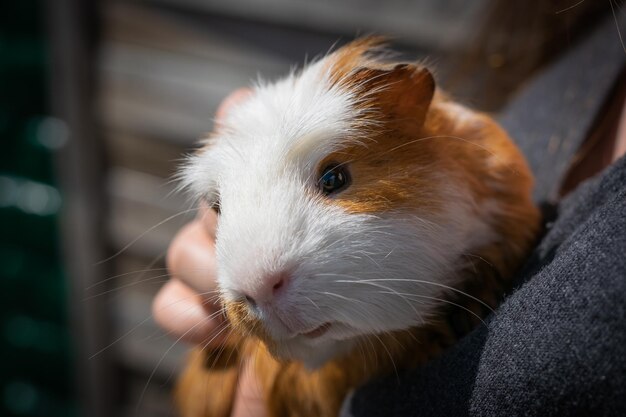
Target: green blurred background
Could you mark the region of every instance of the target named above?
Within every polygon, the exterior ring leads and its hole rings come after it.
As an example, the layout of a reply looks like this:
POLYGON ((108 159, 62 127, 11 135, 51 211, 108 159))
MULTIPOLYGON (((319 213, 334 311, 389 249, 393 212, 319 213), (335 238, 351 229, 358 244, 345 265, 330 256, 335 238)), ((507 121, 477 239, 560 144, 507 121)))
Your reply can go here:
POLYGON ((14 2, 3 2, 0 24, 0 228, 2 235, 0 242, 0 323, 2 342, 0 346, 0 416, 75 416, 76 411, 73 387, 72 352, 66 307, 67 283, 60 255, 59 214, 63 201, 56 176, 54 153, 66 139, 65 128, 62 122, 49 116, 48 63, 48 47, 41 2, 36 0, 23 0, 14 2))

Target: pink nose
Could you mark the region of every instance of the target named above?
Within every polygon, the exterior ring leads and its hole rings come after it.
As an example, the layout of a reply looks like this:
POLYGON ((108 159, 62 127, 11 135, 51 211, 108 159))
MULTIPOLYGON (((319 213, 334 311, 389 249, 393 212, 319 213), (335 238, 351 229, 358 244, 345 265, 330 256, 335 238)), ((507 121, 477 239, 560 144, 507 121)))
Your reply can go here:
POLYGON ((288 284, 290 277, 288 272, 280 272, 279 273, 271 274, 264 277, 254 287, 250 288, 245 291, 245 297, 249 304, 254 306, 260 303, 264 303, 269 302, 276 298, 279 294, 283 292, 288 284))

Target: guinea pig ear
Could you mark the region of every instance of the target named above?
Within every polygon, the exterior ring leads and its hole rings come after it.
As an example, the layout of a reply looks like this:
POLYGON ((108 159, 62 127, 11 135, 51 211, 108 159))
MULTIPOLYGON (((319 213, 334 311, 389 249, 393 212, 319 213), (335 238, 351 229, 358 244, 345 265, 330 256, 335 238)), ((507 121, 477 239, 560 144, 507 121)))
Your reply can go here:
POLYGON ((435 81, 429 70, 424 67, 413 64, 397 64, 390 69, 386 68, 364 68, 357 70, 358 78, 362 79, 363 85, 367 90, 366 94, 372 98, 376 105, 380 107, 384 112, 404 123, 413 122, 420 125, 423 123, 435 91, 435 81))

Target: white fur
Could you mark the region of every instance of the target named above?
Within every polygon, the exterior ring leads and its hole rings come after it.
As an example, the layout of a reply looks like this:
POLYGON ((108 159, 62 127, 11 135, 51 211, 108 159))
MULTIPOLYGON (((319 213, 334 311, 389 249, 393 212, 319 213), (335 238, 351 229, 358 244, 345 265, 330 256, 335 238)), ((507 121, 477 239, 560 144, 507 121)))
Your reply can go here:
POLYGON ((224 299, 234 300, 267 284, 266 277, 289 269, 292 278, 281 296, 255 310, 278 345, 278 355, 299 359, 314 367, 349 348, 357 336, 407 328, 424 322, 434 313, 447 286, 454 285, 455 270, 464 253, 479 244, 488 243, 493 237, 490 227, 478 217, 473 200, 460 181, 441 176, 438 187, 449 203, 441 213, 360 215, 348 213, 328 200, 317 189, 318 164, 326 155, 359 138, 352 124, 358 114, 355 96, 350 92, 331 85, 324 60, 275 84, 258 86, 252 97, 231 110, 218 137, 213 138, 205 150, 192 158, 183 173, 185 182, 200 198, 220 199, 221 213, 217 233, 217 255, 219 283, 224 299), (327 322, 333 323, 327 333, 313 340, 300 335, 327 322))

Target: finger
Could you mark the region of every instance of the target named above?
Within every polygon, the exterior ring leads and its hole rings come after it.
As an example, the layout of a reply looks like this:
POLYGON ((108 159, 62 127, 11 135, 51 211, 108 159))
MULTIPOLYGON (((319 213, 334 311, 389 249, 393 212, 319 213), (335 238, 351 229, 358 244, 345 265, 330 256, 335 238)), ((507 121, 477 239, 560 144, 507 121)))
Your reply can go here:
POLYGON ((225 339, 221 334, 217 335, 224 322, 221 314, 210 315, 204 307, 202 300, 195 291, 177 279, 173 278, 162 287, 153 301, 152 308, 154 318, 160 326, 185 341, 197 344, 205 342, 215 336, 215 339, 211 341, 211 345, 218 345, 225 339))
POLYGON ((219 122, 223 120, 226 116, 231 107, 240 102, 244 100, 252 94, 252 90, 249 88, 239 88, 231 93, 223 99, 215 114, 215 119, 218 124, 218 130, 219 128, 219 122))
MULTIPOLYGON (((199 293, 206 294, 206 298, 213 300, 217 290, 216 277, 215 245, 214 239, 207 231, 204 220, 211 217, 210 210, 199 220, 195 220, 183 227, 176 236, 168 249, 167 258, 167 267, 172 276, 178 279, 199 293)), ((216 301, 212 305, 217 306, 216 301)))
POLYGON ((266 417, 267 413, 264 402, 263 394, 261 386, 256 376, 252 362, 247 361, 241 373, 232 412, 230 417, 266 417))
POLYGON ((217 224, 218 216, 217 212, 213 208, 208 207, 206 203, 202 202, 200 206, 197 218, 202 224, 206 232, 213 241, 215 241, 215 233, 217 224))

